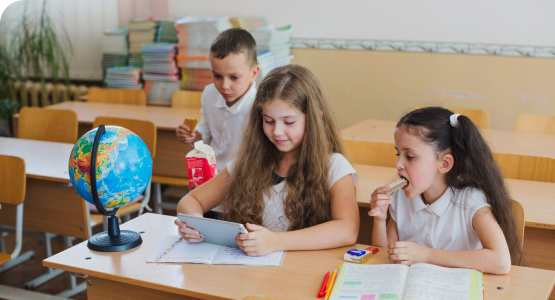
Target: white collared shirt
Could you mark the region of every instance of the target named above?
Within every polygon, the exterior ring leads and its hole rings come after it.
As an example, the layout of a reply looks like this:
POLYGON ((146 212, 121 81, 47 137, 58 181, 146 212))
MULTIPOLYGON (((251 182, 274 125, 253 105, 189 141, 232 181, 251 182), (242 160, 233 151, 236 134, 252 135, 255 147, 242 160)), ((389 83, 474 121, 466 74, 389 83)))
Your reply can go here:
POLYGON ((398 190, 392 194, 392 203, 389 209, 391 217, 397 224, 399 241, 410 241, 427 247, 446 250, 473 250, 482 249, 482 245, 472 225, 472 220, 476 211, 485 206, 490 207, 482 191, 474 188, 467 188, 460 190, 452 188, 447 188, 443 195, 431 205, 425 204, 420 195, 410 199, 406 197, 404 191, 398 190))
POLYGON ((242 138, 242 134, 248 123, 249 116, 256 94, 256 87, 254 81, 249 89, 238 102, 231 107, 228 107, 225 100, 213 84, 206 86, 203 92, 201 100, 201 108, 202 116, 196 130, 201 134, 204 143, 209 143, 215 152, 217 168, 220 172, 235 155, 239 148, 242 138))
MULTIPOLYGON (((278 232, 288 231, 291 222, 286 217, 284 204, 288 191, 287 178, 279 183, 272 186, 268 196, 265 192, 263 195, 265 204, 263 216, 262 218, 263 226, 271 231, 278 232)), ((337 152, 329 156, 330 162, 330 168, 328 174, 328 183, 330 188, 341 178, 348 175, 352 175, 353 180, 353 184, 356 184, 358 175, 354 169, 345 157, 337 152)), ((231 175, 235 163, 234 159, 227 164, 227 170, 231 175)))

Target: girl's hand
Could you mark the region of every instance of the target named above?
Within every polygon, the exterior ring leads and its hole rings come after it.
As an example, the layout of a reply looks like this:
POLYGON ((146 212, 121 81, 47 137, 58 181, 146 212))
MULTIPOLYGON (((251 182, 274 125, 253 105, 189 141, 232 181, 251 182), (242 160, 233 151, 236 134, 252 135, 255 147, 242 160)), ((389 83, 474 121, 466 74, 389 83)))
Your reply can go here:
POLYGON ((397 241, 389 244, 388 254, 388 258, 396 263, 407 265, 409 266, 416 263, 429 263, 430 248, 428 248, 412 242, 402 241, 397 241))
POLYGON ((193 131, 193 133, 190 132, 190 128, 184 124, 180 124, 178 128, 176 130, 176 135, 177 139, 181 141, 182 143, 189 144, 193 143, 195 140, 196 135, 193 131))
POLYGON ((384 193, 390 189, 389 185, 378 188, 372 193, 370 203, 371 210, 369 210, 368 215, 373 217, 378 220, 386 220, 387 216, 387 212, 389 204, 391 204, 391 195, 387 195, 384 193))
MULTIPOLYGON (((187 241, 191 243, 195 243, 203 241, 204 237, 205 236, 193 228, 187 227, 185 222, 181 222, 177 217, 174 222, 178 227, 178 233, 187 241)), ((194 213, 193 216, 197 216, 202 217, 202 215, 198 213, 194 213)))
POLYGON ((250 232, 246 234, 240 234, 236 237, 236 241, 240 248, 244 251, 246 255, 253 256, 259 256, 267 254, 274 252, 275 247, 277 238, 275 233, 261 226, 248 223, 247 222, 246 227, 250 232))

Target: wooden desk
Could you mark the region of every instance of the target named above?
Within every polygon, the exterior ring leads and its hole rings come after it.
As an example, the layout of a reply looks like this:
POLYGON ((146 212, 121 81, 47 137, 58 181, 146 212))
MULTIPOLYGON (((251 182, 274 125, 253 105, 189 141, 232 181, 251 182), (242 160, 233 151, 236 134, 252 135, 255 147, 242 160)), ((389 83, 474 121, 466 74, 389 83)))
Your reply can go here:
MULTIPOLYGON (((555 217, 552 216, 555 211, 555 183, 551 183, 510 179, 506 179, 506 183, 510 191, 511 197, 521 203, 525 211, 526 226, 555 230, 555 217)), ((395 168, 371 166, 367 165, 356 165, 355 163, 354 168, 358 172, 357 197, 357 202, 360 207, 370 207, 369 202, 372 192, 377 188, 389 184, 388 180, 398 174, 395 168)))
MULTIPOLYGON (((68 163, 70 154, 73 148, 73 144, 60 143, 0 137, 0 154, 20 157, 24 159, 27 176, 26 194, 24 204, 24 218, 23 225, 25 229, 86 239, 90 237, 89 216, 88 207, 71 185, 68 172, 68 163)), ((11 226, 15 221, 15 207, 6 205, 0 211, 0 224, 11 226)))
MULTIPOLYGON (((91 276, 87 279, 87 299, 181 299, 185 296, 200 299, 240 299, 258 294, 284 299, 315 299, 324 274, 343 263, 342 255, 349 247, 318 251, 292 251, 287 253, 281 267, 256 267, 225 265, 177 264, 167 263, 145 263, 147 258, 166 234, 175 234, 174 217, 152 214, 145 214, 122 225, 121 228, 142 232, 143 244, 136 248, 128 251, 115 253, 102 253, 90 251, 84 242, 44 260, 42 265, 91 276)), ((500 276, 492 275, 485 275, 486 299, 547 299, 555 281, 555 272, 530 268, 513 266, 509 275, 500 276), (497 290, 500 285, 505 290, 497 290)), ((385 249, 381 249, 379 253, 371 259, 369 263, 388 263, 385 249)))
MULTIPOLYGON (((553 182, 555 177, 555 135, 550 134, 528 133, 502 130, 489 129, 480 131, 490 146, 504 173, 505 177, 553 182)), ((393 167, 395 162, 394 133, 396 122, 390 121, 368 119, 342 130, 342 137, 347 144, 359 141, 372 143, 371 149, 377 152, 372 152, 367 149, 363 151, 368 153, 353 153, 357 161, 365 156, 378 156, 382 163, 369 163, 369 164, 393 167)), ((377 159, 368 157, 370 159, 377 159)))
POLYGON ((153 174, 156 175, 188 178, 185 156, 193 147, 179 142, 175 136, 175 129, 184 121, 185 117, 190 118, 196 118, 200 120, 201 114, 200 109, 191 109, 151 106, 142 106, 104 103, 72 102, 63 102, 47 107, 49 109, 67 109, 76 112, 80 126, 79 131, 79 136, 92 129, 92 125, 95 118, 99 116, 140 119, 153 122, 157 127, 157 146, 156 155, 153 162, 153 174))

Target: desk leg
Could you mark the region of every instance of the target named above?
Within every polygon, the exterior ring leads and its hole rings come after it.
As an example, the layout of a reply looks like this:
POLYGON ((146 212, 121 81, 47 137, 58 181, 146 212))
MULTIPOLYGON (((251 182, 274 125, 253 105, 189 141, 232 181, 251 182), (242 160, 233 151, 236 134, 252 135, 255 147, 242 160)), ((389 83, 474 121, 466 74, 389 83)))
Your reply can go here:
POLYGON ((147 288, 113 281, 94 277, 89 277, 86 279, 87 285, 87 300, 111 300, 132 299, 136 300, 145 299, 157 299, 174 300, 199 299, 197 298, 192 298, 185 296, 147 288))

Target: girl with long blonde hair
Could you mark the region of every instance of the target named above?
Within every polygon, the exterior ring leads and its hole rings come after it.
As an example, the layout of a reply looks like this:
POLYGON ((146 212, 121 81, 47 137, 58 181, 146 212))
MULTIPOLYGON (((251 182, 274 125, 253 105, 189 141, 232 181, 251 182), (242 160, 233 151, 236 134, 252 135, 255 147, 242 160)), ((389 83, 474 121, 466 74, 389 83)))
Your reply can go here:
MULTIPOLYGON (((358 235, 359 217, 354 187, 358 175, 343 155, 343 148, 336 122, 316 77, 305 66, 287 65, 273 70, 263 79, 257 92, 247 128, 243 135, 242 143, 235 160, 228 163, 225 169, 209 181, 190 192, 179 201, 177 212, 193 215, 201 215, 216 206, 223 205, 223 220, 246 224, 249 234, 239 234, 236 239, 239 246, 247 255, 262 255, 276 251, 289 250, 311 250, 332 248, 355 244, 358 235)), ((201 242, 204 238, 203 234, 176 219, 181 234, 188 242, 201 242)))

